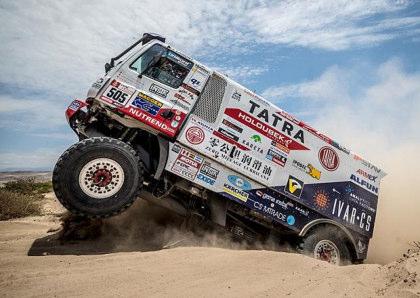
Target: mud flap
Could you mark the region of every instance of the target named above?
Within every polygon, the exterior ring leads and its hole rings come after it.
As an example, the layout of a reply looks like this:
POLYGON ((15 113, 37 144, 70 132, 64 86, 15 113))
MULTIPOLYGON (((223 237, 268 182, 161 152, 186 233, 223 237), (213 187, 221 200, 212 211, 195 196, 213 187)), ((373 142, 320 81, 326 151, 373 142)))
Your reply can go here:
POLYGON ((211 220, 215 223, 219 225, 224 227, 226 225, 226 221, 227 205, 228 201, 222 197, 220 197, 214 194, 210 194, 208 199, 209 207, 211 214, 211 220))
POLYGON ((159 136, 157 136, 157 137, 159 144, 159 160, 158 167, 154 176, 154 178, 158 180, 161 176, 165 168, 167 162, 169 149, 169 141, 159 136))

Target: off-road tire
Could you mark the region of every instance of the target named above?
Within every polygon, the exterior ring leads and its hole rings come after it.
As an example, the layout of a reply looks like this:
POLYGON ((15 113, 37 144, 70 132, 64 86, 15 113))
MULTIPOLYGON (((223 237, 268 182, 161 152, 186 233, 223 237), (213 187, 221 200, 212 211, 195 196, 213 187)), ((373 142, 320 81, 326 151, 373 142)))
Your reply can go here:
MULTIPOLYGON (((144 167, 138 156, 132 147, 125 143, 119 140, 107 137, 96 137, 83 140, 73 145, 63 153, 57 162, 53 172, 53 188, 57 198, 63 205, 67 209, 74 214, 92 218, 102 218, 112 216, 122 212, 130 206, 136 199, 143 185, 143 181, 144 167), (99 160, 111 160, 123 175, 114 175, 118 170, 112 168, 113 171, 108 171, 107 182, 110 178, 110 186, 114 187, 118 180, 118 186, 109 197, 101 198, 95 198, 95 192, 98 188, 86 192, 87 182, 84 186, 82 180, 87 178, 80 173, 86 171, 86 165, 99 160)), ((89 173, 99 168, 95 166, 89 173)), ((107 171, 105 163, 105 171, 107 171)), ((91 176, 94 174, 86 174, 91 176)))
POLYGON ((339 229, 332 227, 327 226, 316 229, 303 238, 299 246, 300 252, 311 257, 318 259, 322 259, 317 254, 316 249, 319 253, 319 245, 325 244, 327 245, 332 243, 338 251, 339 255, 338 260, 335 264, 340 266, 345 265, 351 264, 352 262, 351 254, 346 244, 347 237, 339 229))

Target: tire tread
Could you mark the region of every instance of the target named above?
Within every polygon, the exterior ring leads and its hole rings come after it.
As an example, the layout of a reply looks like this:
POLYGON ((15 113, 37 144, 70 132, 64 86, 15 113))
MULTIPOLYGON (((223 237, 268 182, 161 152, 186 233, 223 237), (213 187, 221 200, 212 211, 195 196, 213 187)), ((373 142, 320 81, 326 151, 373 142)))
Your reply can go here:
POLYGON ((111 217, 122 212, 131 206, 138 197, 142 187, 144 178, 144 166, 137 153, 130 145, 117 139, 106 137, 94 137, 85 139, 71 146, 61 155, 56 164, 53 171, 52 182, 54 191, 57 198, 64 207, 72 213, 76 215, 94 219, 111 217), (59 186, 60 184, 60 174, 66 162, 74 152, 79 151, 84 147, 88 145, 101 144, 110 143, 128 150, 136 158, 139 172, 139 186, 136 192, 132 197, 130 201, 114 212, 98 215, 89 214, 72 207, 67 201, 59 186))

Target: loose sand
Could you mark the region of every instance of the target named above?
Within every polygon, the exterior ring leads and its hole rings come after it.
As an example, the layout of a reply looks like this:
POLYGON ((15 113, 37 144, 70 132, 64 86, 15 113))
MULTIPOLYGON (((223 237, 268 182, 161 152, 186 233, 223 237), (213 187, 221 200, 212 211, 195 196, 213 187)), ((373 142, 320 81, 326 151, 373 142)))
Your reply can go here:
POLYGON ((126 225, 142 216, 134 208, 127 213, 108 222, 107 235, 96 240, 60 243, 57 239, 60 223, 57 214, 64 212, 50 193, 46 202, 46 216, 0 222, 0 297, 49 296, 130 296, 213 297, 217 296, 258 297, 284 296, 293 297, 361 297, 420 297, 420 254, 415 251, 388 265, 369 264, 338 267, 297 254, 267 250, 247 250, 236 247, 210 237, 198 246, 192 247, 182 240, 175 248, 162 249, 166 244, 177 243, 176 239, 184 240, 187 235, 159 224, 160 219, 142 218, 142 230, 135 225, 126 225), (125 230, 112 231, 117 226, 125 230), (151 238, 146 241, 138 237, 151 238))

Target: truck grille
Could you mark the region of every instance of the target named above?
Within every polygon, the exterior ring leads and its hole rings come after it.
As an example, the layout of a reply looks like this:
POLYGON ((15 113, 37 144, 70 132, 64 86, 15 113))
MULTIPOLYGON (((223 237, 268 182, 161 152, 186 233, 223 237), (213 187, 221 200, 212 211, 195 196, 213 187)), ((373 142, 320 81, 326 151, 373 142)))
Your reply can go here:
POLYGON ((210 78, 203 92, 200 97, 193 113, 204 120, 208 122, 213 123, 216 121, 219 111, 224 95, 227 84, 226 80, 214 73, 210 78))

